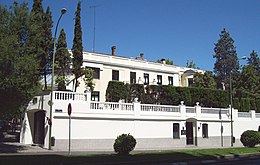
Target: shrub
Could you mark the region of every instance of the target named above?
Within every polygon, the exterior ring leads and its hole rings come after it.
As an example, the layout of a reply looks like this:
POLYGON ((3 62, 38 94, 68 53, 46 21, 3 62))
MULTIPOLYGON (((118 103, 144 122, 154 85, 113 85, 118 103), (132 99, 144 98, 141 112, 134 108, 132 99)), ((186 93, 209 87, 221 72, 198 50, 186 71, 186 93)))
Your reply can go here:
POLYGON ((246 112, 248 112, 250 109, 250 99, 248 98, 241 98, 241 105, 240 103, 241 107, 241 111, 246 112))
POLYGON ((258 144, 260 143, 260 133, 256 131, 252 130, 246 130, 248 131, 244 131, 241 136, 240 140, 245 147, 253 147, 258 144))
POLYGON ((136 144, 136 140, 132 135, 128 134, 123 134, 119 136, 118 136, 116 140, 115 139, 114 147, 114 151, 120 155, 127 155, 134 149, 136 144))
POLYGON ((106 92, 106 101, 111 102, 117 102, 122 99, 127 99, 129 92, 128 87, 123 83, 125 82, 115 81, 110 81, 108 84, 108 86, 106 92))

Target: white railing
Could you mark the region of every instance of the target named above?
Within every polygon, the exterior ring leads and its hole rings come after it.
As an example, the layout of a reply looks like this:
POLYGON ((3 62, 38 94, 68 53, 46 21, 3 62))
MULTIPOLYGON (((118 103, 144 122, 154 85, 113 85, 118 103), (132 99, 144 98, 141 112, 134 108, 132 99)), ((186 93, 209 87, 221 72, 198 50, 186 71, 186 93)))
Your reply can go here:
POLYGON ((238 112, 238 117, 247 118, 251 118, 251 113, 247 112, 238 112))
POLYGON ((86 101, 87 97, 87 95, 83 93, 66 92, 59 91, 54 91, 54 99, 57 100, 72 100, 76 101, 78 100, 82 101, 86 101))
POLYGON ((175 106, 159 105, 145 104, 141 104, 141 111, 149 111, 164 112, 180 112, 179 106, 175 106))
POLYGON ((92 101, 90 104, 90 109, 99 110, 118 110, 129 111, 133 111, 133 104, 131 103, 123 103, 107 102, 96 102, 92 101))
POLYGON ((186 113, 196 113, 196 111, 195 107, 190 107, 186 106, 186 113))
POLYGON ((229 110, 228 109, 216 108, 210 108, 202 107, 201 109, 201 113, 214 114, 221 114, 219 113, 224 114, 225 114, 229 113, 229 110))
POLYGON ((260 113, 255 113, 255 117, 258 118, 260 118, 260 113))

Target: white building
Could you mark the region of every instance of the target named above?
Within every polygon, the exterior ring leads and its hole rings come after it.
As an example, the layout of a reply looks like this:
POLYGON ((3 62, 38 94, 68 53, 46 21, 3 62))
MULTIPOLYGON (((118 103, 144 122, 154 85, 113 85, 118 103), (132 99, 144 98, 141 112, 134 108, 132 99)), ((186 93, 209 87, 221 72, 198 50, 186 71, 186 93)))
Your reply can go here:
MULTIPOLYGON (((111 55, 97 53, 83 52, 83 66, 86 67, 92 68, 94 72, 94 80, 95 86, 94 91, 91 98, 92 101, 105 101, 105 96, 108 82, 112 80, 116 80, 130 84, 135 83, 149 85, 147 84, 153 85, 157 84, 179 86, 188 86, 192 82, 193 76, 196 72, 203 73, 205 71, 197 69, 182 67, 174 65, 167 65, 164 60, 160 63, 150 62, 144 59, 144 54, 141 53, 139 57, 133 58, 128 58, 124 57, 116 56, 115 50, 115 46, 113 46, 111 55)), ((82 78, 79 79, 81 85, 77 88, 77 92, 85 92, 85 85, 82 78)), ((71 82, 67 89, 74 91, 74 84, 71 82)))
MULTIPOLYGON (((28 106, 22 123, 22 127, 20 139, 21 143, 30 144, 39 144, 46 148, 50 145, 49 137, 54 140, 52 148, 56 150, 67 150, 69 141, 69 117, 67 113, 68 104, 71 103, 72 107, 71 122, 71 150, 113 150, 113 143, 117 136, 124 133, 133 135, 137 140, 137 144, 136 149, 167 149, 182 148, 187 146, 222 147, 226 147, 231 145, 231 114, 233 114, 233 134, 235 138, 234 146, 241 146, 240 136, 244 130, 258 130, 260 123, 260 115, 251 110, 249 113, 243 113, 228 109, 199 107, 199 103, 193 107, 187 107, 184 102, 176 106, 143 104, 136 100, 132 103, 113 103, 105 102, 105 94, 108 82, 112 80, 117 80, 130 83, 158 84, 180 86, 188 86, 190 80, 195 72, 204 72, 201 70, 193 69, 160 63, 148 62, 141 55, 138 59, 115 56, 115 49, 113 49, 113 55, 108 55, 84 52, 84 66, 94 68, 95 86, 94 92, 90 93, 89 91, 84 92, 86 88, 81 78, 78 93, 68 92, 54 91, 53 96, 53 107, 51 112, 48 102, 50 102, 50 93, 46 93, 40 96, 35 96, 28 106), (51 136, 50 133, 50 123, 52 125, 51 136)), ((71 83, 68 89, 73 89, 73 83, 71 83)))

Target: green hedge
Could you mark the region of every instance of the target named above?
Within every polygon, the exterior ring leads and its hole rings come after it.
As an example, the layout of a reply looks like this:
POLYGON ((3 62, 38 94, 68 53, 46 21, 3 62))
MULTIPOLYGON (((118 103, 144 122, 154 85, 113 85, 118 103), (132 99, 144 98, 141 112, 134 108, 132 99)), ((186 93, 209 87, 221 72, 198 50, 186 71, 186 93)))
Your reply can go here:
POLYGON ((107 101, 117 102, 121 99, 125 99, 129 102, 133 102, 134 98, 138 98, 142 103, 149 104, 175 105, 179 105, 181 101, 184 101, 185 105, 192 106, 199 102, 201 106, 208 107, 228 107, 229 103, 229 97, 226 91, 221 90, 204 88, 186 87, 176 87, 168 85, 148 85, 144 88, 144 84, 124 84, 123 82, 115 81, 110 81, 107 88, 106 95, 107 101))
POLYGON ((250 110, 255 110, 258 114, 260 111, 260 107, 259 103, 260 105, 260 100, 256 99, 248 98, 244 98, 238 99, 240 98, 234 98, 233 101, 233 106, 234 108, 240 110, 238 111, 247 112, 250 110))
POLYGON ((106 92, 106 101, 111 102, 117 102, 122 99, 127 99, 129 96, 129 88, 127 84, 126 86, 123 82, 117 81, 110 81, 108 84, 108 86, 106 92))

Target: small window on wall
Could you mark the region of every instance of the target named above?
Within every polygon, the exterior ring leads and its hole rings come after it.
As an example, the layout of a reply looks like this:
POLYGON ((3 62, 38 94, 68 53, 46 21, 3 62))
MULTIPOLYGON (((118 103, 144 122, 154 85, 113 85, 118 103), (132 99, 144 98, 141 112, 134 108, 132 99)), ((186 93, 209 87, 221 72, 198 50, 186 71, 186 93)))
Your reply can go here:
POLYGON ((100 68, 87 67, 85 68, 89 68, 93 70, 93 78, 96 79, 100 79, 100 68))
POLYGON ((173 123, 173 139, 179 139, 180 137, 179 123, 173 123))
POLYGON ((202 137, 204 138, 208 138, 208 124, 202 124, 202 137))
POLYGON ((188 78, 188 86, 191 86, 193 83, 193 78, 188 78))
POLYGON ((173 77, 169 76, 168 79, 168 85, 173 85, 173 77))
POLYGON ((118 82, 119 78, 119 71, 117 70, 112 70, 112 80, 117 80, 118 82))
POLYGON ((258 132, 260 132, 260 125, 258 128, 258 132))
POLYGON ((148 85, 149 83, 149 74, 145 73, 144 74, 144 85, 148 85))
POLYGON ((160 85, 162 84, 162 75, 157 75, 157 84, 160 85))
POLYGON ((100 101, 99 95, 100 95, 99 91, 93 91, 91 94, 91 101, 100 101))
POLYGON ((130 84, 135 84, 136 82, 136 72, 130 72, 130 84))

